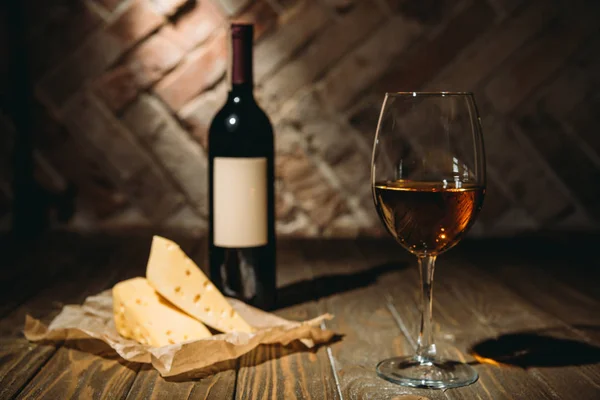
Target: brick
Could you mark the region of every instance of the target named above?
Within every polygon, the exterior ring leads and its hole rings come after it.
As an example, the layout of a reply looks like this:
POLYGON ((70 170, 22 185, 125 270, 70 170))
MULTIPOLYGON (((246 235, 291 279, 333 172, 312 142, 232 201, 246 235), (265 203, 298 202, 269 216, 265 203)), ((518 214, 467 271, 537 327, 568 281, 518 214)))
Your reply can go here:
POLYGON ((408 19, 417 21, 422 24, 435 24, 441 22, 444 15, 448 13, 451 7, 451 1, 447 0, 422 0, 417 2, 410 0, 385 0, 388 5, 393 12, 399 13, 408 19))
POLYGON ((36 87, 36 93, 46 106, 51 107, 57 115, 70 97, 90 78, 98 76, 110 65, 116 61, 125 50, 121 43, 113 36, 103 30, 94 35, 80 48, 55 69, 41 79, 36 87))
POLYGON ((159 79, 167 72, 175 67, 181 60, 184 54, 182 49, 175 44, 170 40, 169 35, 162 30, 150 37, 135 49, 126 59, 129 64, 139 65, 139 71, 137 78, 143 88, 155 83, 159 79))
POLYGON ((254 25, 254 40, 257 41, 261 39, 263 35, 276 25, 277 19, 277 14, 271 5, 268 0, 258 0, 253 2, 242 14, 235 18, 235 21, 239 22, 250 23, 254 25))
MULTIPOLYGON (((482 118, 486 150, 486 160, 489 170, 497 171, 496 175, 500 178, 502 183, 523 208, 529 212, 535 220, 543 224, 563 214, 573 208, 570 198, 565 194, 555 176, 542 165, 540 158, 523 144, 520 134, 513 125, 508 124, 499 117, 489 112, 483 111, 482 118)), ((484 103, 482 110, 488 108, 484 103)))
POLYGON ((497 220, 493 228, 495 233, 502 234, 502 233, 507 234, 507 233, 514 234, 520 232, 530 232, 539 228, 537 224, 526 211, 519 207, 515 207, 502 214, 496 216, 497 220))
MULTIPOLYGON (((347 12, 353 8, 357 2, 356 0, 324 0, 324 1, 330 8, 339 13, 342 14, 347 12)), ((373 5, 376 7, 379 5, 375 4, 373 5)))
POLYGON ((510 59, 510 63, 498 74, 493 78, 485 88, 485 93, 499 111, 507 113, 515 109, 531 94, 533 90, 561 67, 569 56, 573 54, 577 47, 595 28, 596 24, 584 19, 577 21, 564 18, 552 22, 541 37, 529 44, 510 59))
MULTIPOLYGON (((283 113, 286 117, 281 121, 296 126, 307 143, 307 147, 313 154, 318 155, 336 171, 339 167, 341 175, 346 175, 346 167, 340 164, 346 165, 355 172, 363 169, 365 161, 370 157, 371 147, 363 142, 358 133, 354 132, 351 126, 347 126, 337 115, 326 112, 323 106, 325 100, 312 90, 296 97, 294 102, 296 106, 287 108, 283 113), (349 166, 353 163, 358 163, 358 165, 349 166)), ((355 176, 355 182, 343 180, 343 183, 352 185, 365 176, 363 173, 355 176)))
POLYGON ((188 0, 150 0, 150 2, 153 6, 154 10, 161 14, 168 16, 172 16, 174 14, 188 2, 188 0))
POLYGON ((251 2, 251 0, 215 0, 228 16, 236 16, 248 6, 251 2))
MULTIPOLYGON (((482 221, 487 227, 495 224, 499 217, 513 208, 513 202, 509 199, 507 197, 503 190, 497 182, 503 183, 503 180, 491 171, 488 171, 487 176, 487 182, 486 193, 482 210, 477 219, 482 221)), ((529 219, 533 219, 530 215, 529 219)))
POLYGON ((108 106, 114 111, 119 111, 136 98, 139 91, 148 87, 156 82, 167 72, 176 66, 183 56, 183 51, 163 35, 162 31, 143 42, 130 54, 124 64, 104 74, 95 85, 98 93, 108 106))
POLYGON ((135 69, 128 65, 115 68, 103 75, 95 84, 96 91, 99 96, 110 109, 116 112, 119 111, 136 98, 139 90, 139 85, 136 79, 136 73, 135 69))
POLYGON ((85 206, 86 210, 98 218, 105 218, 122 210, 128 204, 128 197, 106 173, 102 162, 92 159, 86 150, 78 144, 71 141, 58 151, 44 153, 58 172, 64 175, 67 180, 76 187, 77 203, 85 206))
POLYGON ((182 190, 189 202, 200 216, 206 217, 207 213, 206 199, 207 195, 207 179, 206 175, 207 163, 206 157, 199 145, 192 140, 186 132, 160 103, 159 101, 147 95, 142 95, 134 104, 127 109, 123 117, 124 122, 143 144, 160 159, 162 165, 182 190))
POLYGON ((68 99, 89 80, 97 77, 116 61, 126 51, 136 43, 157 28, 164 22, 164 18, 154 12, 144 0, 136 0, 103 29, 92 36, 74 53, 55 69, 41 79, 36 88, 38 96, 58 113, 68 99))
POLYGON ((578 210, 566 216, 551 226, 555 229, 561 231, 570 231, 577 230, 581 231, 583 230, 592 231, 596 229, 596 223, 590 219, 588 215, 580 210, 578 210))
POLYGON ((223 82, 213 89, 206 92, 196 98, 181 109, 178 115, 182 118, 191 130, 191 135, 197 142, 201 144, 204 149, 208 150, 208 133, 212 120, 216 113, 226 102, 228 86, 223 82))
POLYGON ((524 0, 487 0, 490 4, 500 19, 503 19, 511 15, 512 12, 524 2, 524 0))
POLYGON ((519 117, 519 125, 548 163, 569 189, 581 202, 594 217, 600 220, 600 204, 598 204, 598 196, 599 190, 590 190, 600 182, 600 169, 598 164, 593 162, 582 150, 574 140, 563 130, 558 122, 550 115, 538 109, 536 113, 532 113, 519 117))
POLYGON ((560 120, 569 114, 584 102, 592 97, 597 91, 597 86, 600 85, 600 55, 597 50, 600 46, 600 39, 597 38, 586 44, 580 53, 578 53, 552 82, 546 82, 534 96, 539 104, 538 107, 543 109, 549 114, 560 120))
POLYGON ((113 11, 121 4, 125 1, 123 0, 94 0, 94 2, 98 3, 108 10, 113 11))
POLYGON ((284 190, 281 184, 276 184, 275 207, 275 213, 277 221, 281 223, 288 223, 292 221, 296 218, 296 207, 295 202, 292 195, 284 190))
POLYGON ((522 46, 526 42, 538 33, 557 13, 553 3, 544 0, 532 1, 528 7, 509 19, 497 26, 492 27, 481 39, 474 42, 462 51, 460 55, 435 78, 424 87, 428 90, 473 90, 479 82, 497 71, 499 65, 522 46))
POLYGON ((107 32, 117 37, 124 47, 129 48, 166 22, 164 18, 153 9, 151 4, 146 0, 134 0, 128 8, 118 16, 115 20, 111 21, 107 27, 107 32))
POLYGON ((328 15, 324 7, 318 2, 314 1, 304 0, 295 7, 285 12, 280 18, 277 28, 269 34, 264 36, 260 42, 255 46, 254 57, 254 72, 256 81, 261 82, 277 68, 281 65, 300 48, 316 35, 319 30, 325 26, 329 19, 328 15))
POLYGON ((165 39, 170 41, 174 45, 183 50, 187 52, 191 49, 191 45, 189 40, 187 39, 177 31, 174 28, 172 24, 168 24, 161 27, 160 33, 165 39))
POLYGON ((351 214, 346 214, 338 217, 328 226, 324 229, 322 234, 324 237, 347 238, 354 238, 358 236, 360 232, 360 228, 357 222, 351 214))
POLYGON ((289 220, 276 220, 276 231, 278 236, 299 237, 316 237, 319 233, 319 229, 307 216, 307 215, 300 210, 296 210, 295 212, 289 220))
POLYGON ((157 84, 154 90, 173 110, 178 111, 189 101, 202 92, 216 83, 225 73, 227 62, 227 49, 224 30, 221 30, 204 46, 196 50, 187 57, 180 65, 157 84))
POLYGON ((131 133, 127 131, 102 104, 91 95, 86 93, 81 93, 70 101, 65 110, 63 120, 71 135, 77 139, 79 143, 87 149, 94 158, 103 160, 103 167, 109 175, 113 181, 117 182, 133 202, 141 208, 152 221, 160 221, 173 212, 181 203, 181 197, 176 190, 154 163, 147 153, 138 145, 131 133))
POLYGON ((310 160, 302 149, 298 148, 293 152, 285 154, 280 154, 276 160, 277 166, 276 171, 277 177, 283 179, 286 188, 293 194, 299 205, 308 215, 313 222, 322 228, 327 226, 336 216, 348 210, 347 209, 342 199, 336 191, 330 187, 317 168, 310 160))
POLYGON ((405 53, 402 58, 404 62, 394 65, 382 76, 378 80, 374 87, 375 92, 418 90, 454 59, 459 52, 489 27, 495 17, 493 11, 486 2, 478 1, 465 9, 449 21, 447 25, 432 38, 421 44, 412 51, 405 53))
MULTIPOLYGON (((101 17, 81 2, 47 2, 55 5, 43 14, 43 19, 35 23, 29 20, 27 25, 32 26, 33 32, 28 36, 27 43, 30 71, 34 80, 38 79, 51 68, 70 54, 88 38, 90 34, 98 28, 102 21, 101 17)), ((31 14, 27 14, 29 19, 31 14)))
POLYGON ((287 121, 282 121, 282 122, 275 124, 274 130, 276 134, 275 148, 276 154, 283 153, 288 153, 293 152, 304 143, 300 132, 297 130, 298 128, 293 122, 287 121))
POLYGON ((179 234, 183 233, 197 236, 201 235, 207 231, 207 221, 197 215, 196 211, 190 207, 184 206, 173 215, 171 216, 162 224, 165 228, 174 230, 179 234))
MULTIPOLYGON (((110 217, 87 222, 87 230, 99 231, 108 234, 119 234, 130 233, 147 232, 156 226, 135 206, 130 206, 119 213, 110 217)), ((86 230, 86 227, 73 227, 74 230, 86 230)))
POLYGON ((422 31, 422 25, 404 19, 400 17, 393 17, 353 52, 339 62, 323 79, 320 90, 328 105, 338 110, 344 110, 354 103, 357 97, 371 86, 374 80, 379 77, 391 62, 419 36, 422 31))
POLYGON ((37 133, 37 140, 34 146, 48 162, 56 172, 64 178, 68 184, 76 186, 76 201, 79 206, 85 207, 85 212, 90 213, 98 218, 104 218, 121 210, 127 203, 127 195, 117 187, 115 180, 110 178, 105 170, 103 157, 93 158, 94 153, 87 151, 85 147, 74 140, 73 135, 61 126, 40 107, 36 106, 33 113, 34 128, 37 133))
POLYGON ((373 145, 382 105, 383 105, 384 95, 382 94, 367 96, 360 104, 349 111, 349 122, 354 129, 361 134, 365 143, 372 147, 373 145))
POLYGON ((281 102, 287 99, 302 87, 314 81, 324 74, 326 70, 336 62, 357 43, 369 34, 383 20, 383 16, 373 1, 369 0, 359 3, 347 13, 327 26, 314 40, 297 55, 295 59, 285 65, 264 81, 263 95, 264 103, 269 111, 277 109, 281 102))
POLYGON ((125 180, 142 170, 148 161, 147 157, 139 154, 134 142, 113 115, 106 109, 92 96, 86 93, 80 93, 71 100, 67 105, 62 116, 62 120, 71 135, 91 145, 97 152, 106 156, 109 160, 107 167, 111 166, 121 180, 125 180), (110 131, 110 136, 106 134, 110 131))
POLYGON ((220 10, 209 0, 203 0, 194 3, 194 8, 180 16, 174 23, 174 29, 186 42, 186 49, 189 50, 205 42, 218 28, 224 24, 225 20, 220 10))

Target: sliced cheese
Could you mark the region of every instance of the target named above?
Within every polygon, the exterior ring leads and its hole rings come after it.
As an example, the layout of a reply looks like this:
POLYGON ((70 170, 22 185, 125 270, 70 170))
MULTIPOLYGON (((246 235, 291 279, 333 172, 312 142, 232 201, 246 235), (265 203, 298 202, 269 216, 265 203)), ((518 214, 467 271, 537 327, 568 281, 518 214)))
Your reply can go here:
POLYGON ((154 235, 147 267, 146 276, 150 284, 163 296, 182 310, 211 327, 222 332, 253 332, 252 328, 230 305, 225 298, 194 262, 181 250, 177 244, 167 239, 154 235))
POLYGON ((146 279, 139 277, 120 282, 113 289, 113 305, 115 325, 120 335, 133 339, 141 343, 156 347, 209 337, 211 336, 210 331, 200 322, 179 310, 158 294, 148 283, 146 279))

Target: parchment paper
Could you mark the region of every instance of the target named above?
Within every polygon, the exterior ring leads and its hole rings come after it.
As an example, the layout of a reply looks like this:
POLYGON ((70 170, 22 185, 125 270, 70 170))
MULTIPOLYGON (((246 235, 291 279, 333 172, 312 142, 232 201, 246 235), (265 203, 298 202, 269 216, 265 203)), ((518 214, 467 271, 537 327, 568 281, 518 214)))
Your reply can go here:
POLYGON ((155 348, 124 338, 117 333, 113 319, 112 295, 111 289, 86 299, 83 305, 66 305, 59 315, 47 326, 40 321, 27 315, 24 332, 27 339, 31 341, 58 341, 94 338, 105 342, 123 358, 132 362, 151 363, 163 377, 174 376, 182 374, 193 376, 193 372, 205 370, 213 365, 239 357, 261 344, 277 344, 286 345, 298 339, 308 348, 330 341, 334 335, 333 331, 321 329, 320 323, 333 317, 329 314, 325 314, 311 320, 300 322, 286 320, 277 316, 252 307, 233 299, 227 299, 236 311, 258 331, 251 333, 231 333, 215 335, 209 338, 155 348))

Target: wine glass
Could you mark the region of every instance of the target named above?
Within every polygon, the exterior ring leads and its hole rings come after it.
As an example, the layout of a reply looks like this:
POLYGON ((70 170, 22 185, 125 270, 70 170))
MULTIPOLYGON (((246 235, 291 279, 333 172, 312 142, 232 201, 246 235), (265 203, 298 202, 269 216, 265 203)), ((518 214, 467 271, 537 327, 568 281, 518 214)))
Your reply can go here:
POLYGON ((440 358, 437 354, 432 332, 432 285, 436 257, 456 245, 472 225, 482 205, 485 191, 485 159, 481 128, 474 97, 471 93, 457 92, 402 92, 386 94, 380 115, 373 147, 371 178, 374 202, 380 218, 390 234, 407 250, 418 258, 421 292, 421 323, 416 355, 397 357, 381 361, 377 366, 377 374, 386 380, 406 386, 442 389, 469 385, 478 379, 478 373, 469 365, 440 358))

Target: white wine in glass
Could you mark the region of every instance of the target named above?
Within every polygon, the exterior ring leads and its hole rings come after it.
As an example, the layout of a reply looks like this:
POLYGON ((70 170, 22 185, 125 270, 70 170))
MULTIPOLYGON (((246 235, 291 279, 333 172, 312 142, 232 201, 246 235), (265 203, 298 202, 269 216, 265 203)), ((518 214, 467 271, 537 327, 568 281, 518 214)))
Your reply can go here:
POLYGON ((434 267, 437 256, 456 245, 471 227, 482 205, 485 192, 485 157, 480 123, 473 95, 469 93, 448 92, 430 93, 407 92, 403 93, 387 93, 382 107, 373 148, 372 169, 372 182, 374 202, 380 217, 389 233, 407 250, 417 257, 421 280, 421 324, 416 354, 383 360, 377 366, 378 375, 389 381, 407 386, 442 389, 467 385, 477 381, 478 374, 471 366, 438 357, 432 330, 432 291, 434 267))

